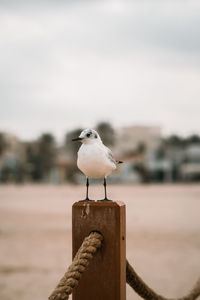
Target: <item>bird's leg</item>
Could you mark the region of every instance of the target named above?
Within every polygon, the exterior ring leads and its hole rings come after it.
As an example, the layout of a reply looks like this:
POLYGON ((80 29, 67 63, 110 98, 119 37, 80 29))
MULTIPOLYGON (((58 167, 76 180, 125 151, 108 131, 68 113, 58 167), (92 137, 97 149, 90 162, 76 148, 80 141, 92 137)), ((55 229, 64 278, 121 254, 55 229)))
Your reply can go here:
POLYGON ((89 184, 89 180, 87 176, 86 183, 86 198, 83 200, 78 201, 81 202, 93 201, 94 200, 90 200, 88 196, 89 184))
POLYGON ((107 187, 106 178, 104 176, 104 185, 105 195, 105 199, 103 200, 107 200, 107 187))
POLYGON ((108 201, 112 201, 113 200, 109 200, 107 197, 107 184, 105 176, 104 178, 104 182, 103 186, 104 184, 105 198, 103 200, 99 200, 99 201, 104 202, 108 201))
POLYGON ((86 200, 89 200, 88 194, 89 186, 89 180, 87 176, 86 185, 86 200))

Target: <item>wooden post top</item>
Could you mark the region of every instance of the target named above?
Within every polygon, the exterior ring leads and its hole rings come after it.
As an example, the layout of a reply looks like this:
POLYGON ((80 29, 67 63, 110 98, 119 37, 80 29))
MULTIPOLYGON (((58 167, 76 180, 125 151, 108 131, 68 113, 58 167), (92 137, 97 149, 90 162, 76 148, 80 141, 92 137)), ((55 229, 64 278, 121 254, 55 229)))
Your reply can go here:
POLYGON ((106 207, 125 206, 125 203, 121 201, 104 201, 106 202, 102 201, 78 201, 80 202, 76 202, 73 204, 73 208, 75 206, 81 206, 79 207, 86 206, 95 206, 99 207, 103 206, 106 207))

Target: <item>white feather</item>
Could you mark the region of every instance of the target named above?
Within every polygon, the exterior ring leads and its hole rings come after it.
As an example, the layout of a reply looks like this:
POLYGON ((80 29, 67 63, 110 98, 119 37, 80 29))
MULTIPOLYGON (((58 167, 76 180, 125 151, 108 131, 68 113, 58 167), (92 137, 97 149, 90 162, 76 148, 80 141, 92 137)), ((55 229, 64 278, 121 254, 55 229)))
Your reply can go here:
POLYGON ((110 174, 116 169, 116 163, 113 157, 111 150, 105 146, 102 142, 98 134, 94 131, 93 132, 98 135, 97 139, 93 137, 84 139, 84 137, 87 133, 86 129, 83 133, 85 134, 81 133, 80 137, 83 137, 83 143, 78 152, 78 157, 77 164, 79 169, 89 178, 101 178, 106 177, 110 174))

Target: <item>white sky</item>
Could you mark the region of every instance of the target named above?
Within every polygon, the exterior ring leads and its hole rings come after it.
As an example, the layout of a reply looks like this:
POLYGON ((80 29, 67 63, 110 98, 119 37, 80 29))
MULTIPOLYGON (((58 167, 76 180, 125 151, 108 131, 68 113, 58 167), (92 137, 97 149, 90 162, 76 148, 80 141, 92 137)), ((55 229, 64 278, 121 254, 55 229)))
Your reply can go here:
POLYGON ((93 126, 99 121, 104 120, 112 122, 117 127, 136 124, 153 125, 160 125, 163 129, 164 134, 176 133, 185 135, 193 133, 200 133, 200 1, 184 0, 164 0, 100 1, 68 0, 64 1, 30 0, 1 0, 0 9, 0 131, 6 130, 15 134, 24 139, 34 138, 42 132, 51 131, 60 140, 67 130, 80 126, 87 127, 93 126))

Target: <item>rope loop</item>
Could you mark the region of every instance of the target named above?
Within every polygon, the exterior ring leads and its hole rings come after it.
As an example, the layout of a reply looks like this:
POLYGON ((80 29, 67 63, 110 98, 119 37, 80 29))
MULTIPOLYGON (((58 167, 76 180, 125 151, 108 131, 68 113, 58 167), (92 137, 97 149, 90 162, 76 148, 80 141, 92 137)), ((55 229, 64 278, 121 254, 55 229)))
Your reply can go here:
MULTIPOLYGON (((74 287, 76 287, 78 284, 82 274, 86 269, 94 255, 101 246, 102 245, 103 237, 100 232, 91 232, 88 237, 85 238, 82 244, 74 258, 73 262, 71 264, 55 289, 48 299, 51 300, 67 300, 72 292, 74 287)), ((164 297, 158 294, 145 283, 139 276, 126 259, 126 281, 143 299, 148 300, 173 300, 164 297)), ((181 298, 177 298, 176 300, 195 300, 200 294, 200 279, 199 279, 189 294, 181 298)))
MULTIPOLYGON (((169 299, 162 296, 158 294, 145 283, 139 276, 133 268, 129 263, 127 259, 126 261, 126 281, 135 291, 138 294, 144 299, 149 300, 172 300, 174 299, 169 299)), ((200 279, 199 279, 189 294, 183 297, 175 299, 173 300, 193 300, 200 296, 200 279)))
POLYGON ((89 262, 93 257, 96 252, 101 246, 103 240, 103 236, 100 233, 96 232, 91 232, 89 236, 85 238, 74 259, 72 263, 69 267, 57 286, 53 292, 49 297, 48 299, 51 300, 67 300, 72 292, 73 288, 77 286, 81 277, 82 273, 84 272, 86 268, 89 264, 89 262))

